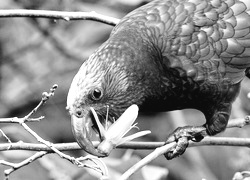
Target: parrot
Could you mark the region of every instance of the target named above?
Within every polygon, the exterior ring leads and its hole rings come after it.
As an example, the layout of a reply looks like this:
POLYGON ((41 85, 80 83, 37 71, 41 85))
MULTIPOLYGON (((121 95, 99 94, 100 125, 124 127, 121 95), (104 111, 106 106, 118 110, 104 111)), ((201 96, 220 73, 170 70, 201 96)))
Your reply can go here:
POLYGON ((73 134, 77 142, 82 149, 91 154, 100 157, 106 156, 97 151, 91 141, 91 133, 97 128, 90 109, 93 108, 103 124, 106 118, 111 123, 121 115, 131 104, 136 104, 141 112, 163 112, 190 108, 199 110, 205 117, 205 124, 194 126, 179 127, 167 136, 166 143, 177 142, 176 146, 165 154, 166 159, 172 159, 184 153, 190 141, 200 141, 206 136, 213 136, 225 130, 229 119, 233 102, 239 93, 241 82, 245 76, 249 77, 250 57, 250 0, 154 0, 136 9, 124 16, 112 30, 108 39, 85 60, 73 79, 67 97, 67 108, 71 117, 71 122, 73 134))

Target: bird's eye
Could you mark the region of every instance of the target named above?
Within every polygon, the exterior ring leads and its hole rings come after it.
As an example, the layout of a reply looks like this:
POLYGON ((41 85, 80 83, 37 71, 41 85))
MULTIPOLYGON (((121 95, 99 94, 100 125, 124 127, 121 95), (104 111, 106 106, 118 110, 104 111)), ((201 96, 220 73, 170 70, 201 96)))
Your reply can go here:
POLYGON ((92 92, 92 96, 91 96, 93 100, 100 100, 102 97, 103 93, 101 89, 96 88, 96 90, 95 88, 92 92))

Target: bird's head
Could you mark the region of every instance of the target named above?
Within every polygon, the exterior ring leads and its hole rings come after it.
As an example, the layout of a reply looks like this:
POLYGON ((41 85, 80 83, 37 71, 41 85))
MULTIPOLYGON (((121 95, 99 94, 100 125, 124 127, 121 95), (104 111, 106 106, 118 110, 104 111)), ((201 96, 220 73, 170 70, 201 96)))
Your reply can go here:
POLYGON ((73 133, 78 143, 84 150, 93 155, 100 156, 104 156, 96 151, 91 141, 90 134, 93 129, 98 130, 91 110, 92 107, 96 111, 101 122, 105 125, 115 121, 131 104, 138 104, 142 93, 135 89, 138 87, 132 79, 136 72, 131 72, 128 67, 123 64, 127 63, 126 58, 133 58, 131 52, 123 49, 123 53, 118 53, 120 47, 115 46, 108 45, 104 45, 92 55, 82 65, 72 82, 67 99, 67 107, 71 116, 72 127, 73 133), (120 60, 116 60, 118 55, 120 60))

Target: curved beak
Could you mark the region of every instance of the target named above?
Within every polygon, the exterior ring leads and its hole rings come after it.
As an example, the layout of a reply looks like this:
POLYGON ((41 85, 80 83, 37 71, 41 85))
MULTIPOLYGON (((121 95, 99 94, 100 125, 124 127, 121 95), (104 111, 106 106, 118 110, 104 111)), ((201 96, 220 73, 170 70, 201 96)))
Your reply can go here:
POLYGON ((97 151, 92 143, 91 139, 90 138, 90 133, 92 122, 90 115, 89 114, 81 118, 76 117, 75 115, 71 115, 71 122, 73 134, 76 139, 79 146, 83 148, 83 150, 84 150, 90 154, 95 155, 93 156, 103 157, 104 155, 98 152, 97 151))

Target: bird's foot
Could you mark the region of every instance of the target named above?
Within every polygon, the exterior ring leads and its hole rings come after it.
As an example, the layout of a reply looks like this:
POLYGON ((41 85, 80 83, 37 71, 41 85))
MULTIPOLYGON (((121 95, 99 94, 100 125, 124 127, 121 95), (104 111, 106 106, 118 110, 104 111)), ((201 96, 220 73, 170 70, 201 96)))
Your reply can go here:
POLYGON ((173 142, 177 142, 176 146, 171 149, 171 150, 164 154, 167 159, 169 160, 179 156, 183 154, 188 146, 190 140, 197 142, 201 141, 207 134, 206 132, 206 128, 203 126, 184 126, 186 127, 181 127, 177 128, 174 132, 169 135, 167 139, 166 144, 173 142))

